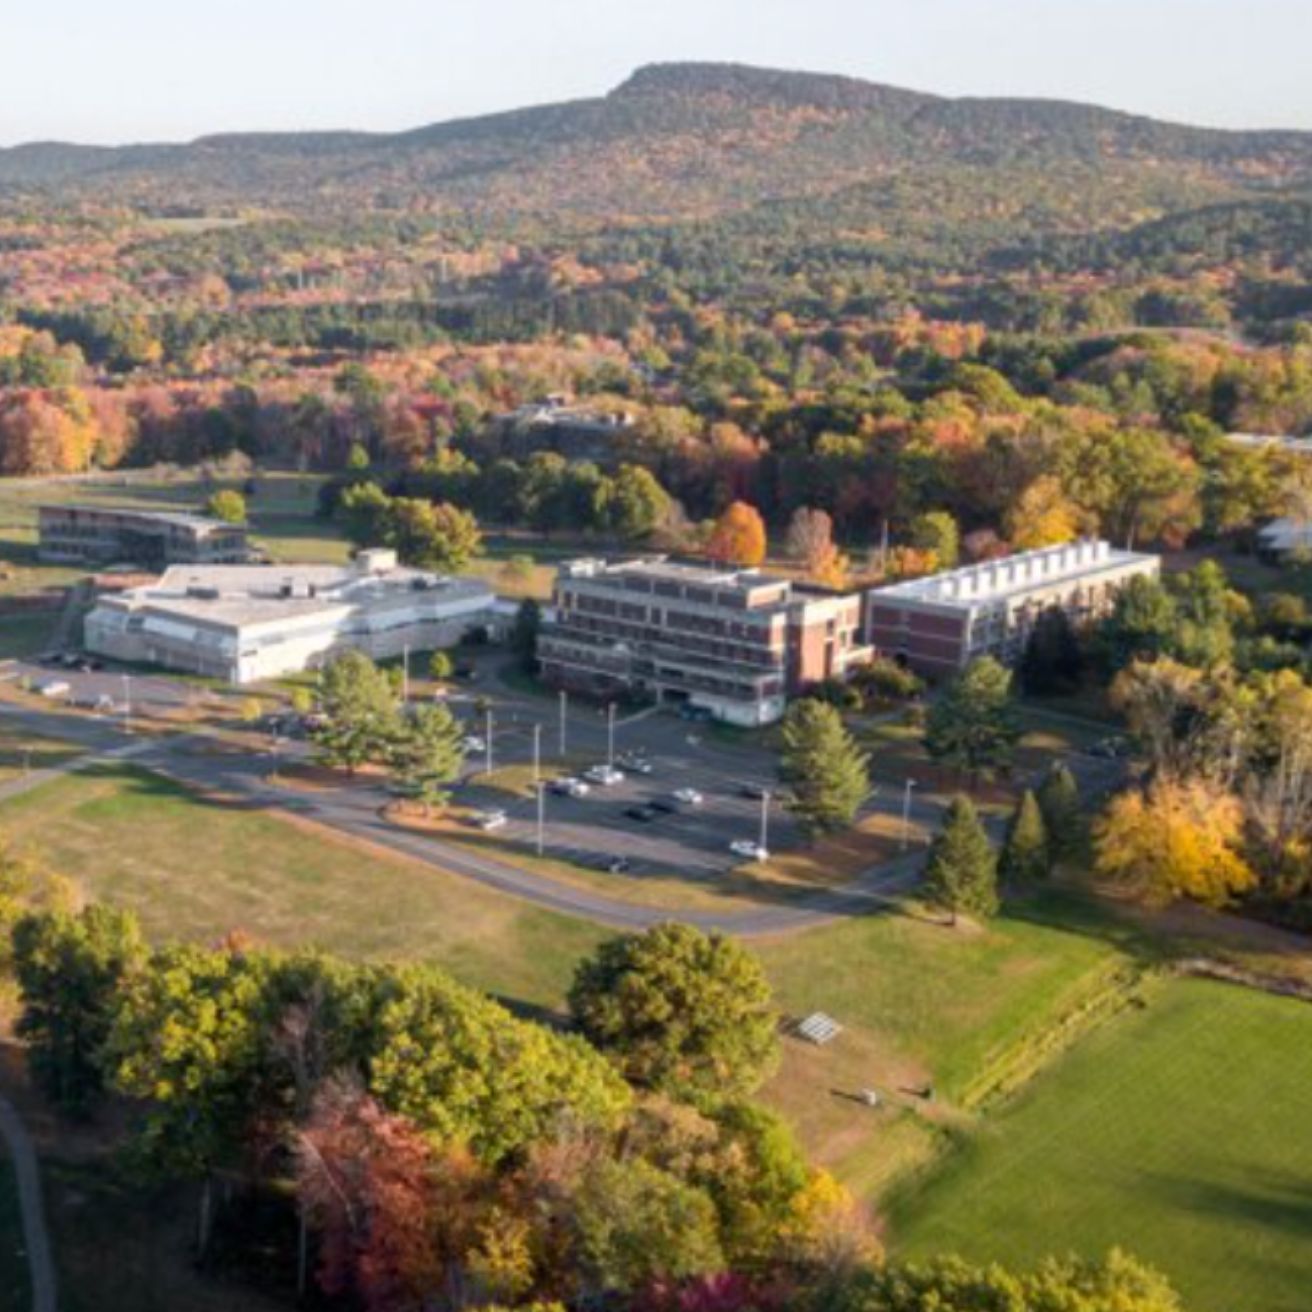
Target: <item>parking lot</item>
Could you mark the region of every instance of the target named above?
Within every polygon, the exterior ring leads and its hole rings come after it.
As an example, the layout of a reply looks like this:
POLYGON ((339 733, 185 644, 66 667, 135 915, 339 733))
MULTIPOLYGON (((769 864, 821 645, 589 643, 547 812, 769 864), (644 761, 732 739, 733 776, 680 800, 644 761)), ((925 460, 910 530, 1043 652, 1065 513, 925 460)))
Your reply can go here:
MULTIPOLYGON (((572 797, 546 790, 543 801, 542 855, 598 869, 621 857, 632 872, 710 879, 749 860, 729 847, 736 840, 759 841, 762 833, 762 790, 778 790, 775 753, 763 747, 723 743, 708 729, 663 710, 617 719, 614 737, 615 758, 624 780, 610 786, 590 782, 586 796, 572 797), (655 799, 675 809, 641 820, 625 813, 655 799), (624 758, 632 753, 650 763, 650 774, 624 769, 624 758), (702 796, 701 803, 677 802, 674 793, 690 788, 702 796)), ((587 705, 570 708, 566 737, 569 771, 560 769, 558 709, 545 699, 493 695, 492 759, 495 770, 532 763, 534 725, 541 725, 542 779, 548 782, 566 773, 579 778, 588 765, 606 765, 611 741, 604 711, 587 705)), ((486 811, 504 811, 507 822, 495 830, 497 838, 527 851, 538 851, 538 802, 535 796, 518 796, 473 782, 486 769, 485 753, 471 755, 467 779, 457 799, 486 811)), ((765 803, 767 850, 779 853, 798 846, 801 835, 777 796, 765 803)), ((472 734, 486 738, 486 717, 476 712, 468 699, 458 698, 453 706, 472 734)))

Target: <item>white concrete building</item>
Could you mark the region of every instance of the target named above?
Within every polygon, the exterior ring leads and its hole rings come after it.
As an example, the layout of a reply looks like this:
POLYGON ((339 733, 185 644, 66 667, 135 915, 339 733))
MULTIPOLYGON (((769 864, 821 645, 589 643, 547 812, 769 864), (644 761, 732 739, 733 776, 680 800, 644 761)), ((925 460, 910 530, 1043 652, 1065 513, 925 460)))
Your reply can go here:
POLYGON ((1120 588, 1133 576, 1158 577, 1161 561, 1154 555, 1116 549, 1104 541, 1081 541, 1018 554, 874 590, 867 595, 867 639, 880 651, 930 676, 949 674, 986 654, 1008 662, 1019 658, 1034 622, 1044 610, 1060 607, 1077 626, 1107 612, 1120 588))
POLYGON ((1294 556, 1306 556, 1312 553, 1312 521, 1296 517, 1286 517, 1273 520, 1257 533, 1257 549, 1260 556, 1271 561, 1282 562, 1294 556))
POLYGON ((451 578, 397 566, 395 552, 367 551, 349 565, 257 566, 172 566, 154 583, 101 598, 85 620, 85 644, 90 651, 112 657, 217 677, 241 684, 314 668, 346 649, 358 649, 378 660, 398 656, 407 648, 416 651, 452 646, 473 629, 498 627, 492 591, 479 580, 451 578))

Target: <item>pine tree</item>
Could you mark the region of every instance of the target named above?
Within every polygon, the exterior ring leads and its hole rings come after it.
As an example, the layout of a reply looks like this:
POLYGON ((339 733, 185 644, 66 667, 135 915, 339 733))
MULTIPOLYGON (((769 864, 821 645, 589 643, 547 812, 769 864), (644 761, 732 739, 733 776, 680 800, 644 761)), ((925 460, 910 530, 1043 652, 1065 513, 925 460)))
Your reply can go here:
POLYGON ((832 706, 810 697, 795 702, 785 717, 779 775, 790 791, 787 807, 797 818, 799 826, 808 837, 839 831, 851 825, 869 792, 868 758, 844 727, 839 712, 832 706))
POLYGON ((1012 885, 1029 883, 1046 877, 1050 871, 1050 858, 1047 832, 1042 813, 1034 793, 1027 789, 1023 794, 1011 818, 998 863, 999 878, 1004 884, 1012 885))
POLYGON ((1011 696, 1011 674, 992 657, 982 657, 972 662, 931 707, 924 744, 930 755, 966 773, 970 778, 987 777, 1010 766, 1020 732, 1011 696))
POLYGON ((959 913, 987 919, 998 910, 997 879, 997 862, 986 832, 970 799, 960 794, 950 803, 941 829, 931 845, 924 880, 925 897, 928 902, 949 912, 954 925, 959 913))
POLYGON ((1043 611, 1038 617, 1029 635, 1019 668, 1020 682, 1027 693, 1040 695, 1073 691, 1078 687, 1083 673, 1084 659, 1079 641, 1065 612, 1055 605, 1043 611))
POLYGON ((1038 789, 1037 800, 1047 834, 1050 856, 1054 862, 1071 857, 1078 850, 1082 829, 1082 822, 1078 786, 1069 768, 1063 763, 1058 763, 1051 769, 1038 789))
POLYGON ((461 727, 447 707, 439 704, 417 707, 404 724, 392 749, 392 764, 395 779, 429 811, 434 806, 443 804, 449 797, 444 787, 458 779, 463 760, 461 727))

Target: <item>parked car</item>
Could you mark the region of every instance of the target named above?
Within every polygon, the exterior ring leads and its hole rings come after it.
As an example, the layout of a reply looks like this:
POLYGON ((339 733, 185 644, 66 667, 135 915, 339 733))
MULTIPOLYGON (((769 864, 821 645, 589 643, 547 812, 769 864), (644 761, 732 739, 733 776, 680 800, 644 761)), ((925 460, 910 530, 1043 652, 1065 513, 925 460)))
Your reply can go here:
POLYGON ((602 856, 597 863, 599 868, 609 873, 616 874, 626 873, 631 869, 631 865, 627 858, 620 856, 602 856))
POLYGON ((625 807, 623 814, 627 817, 641 823, 649 823, 657 818, 659 811, 647 804, 625 807))
POLYGON ((568 796, 574 798, 581 798, 587 796, 590 791, 590 786, 582 780, 572 776, 564 776, 551 781, 548 786, 550 792, 557 795, 568 796))
POLYGON ((679 809, 674 801, 666 798, 652 798, 646 803, 647 809, 662 815, 669 815, 676 814, 679 809))
POLYGON ((624 782, 625 776, 623 772, 611 766, 603 764, 598 764, 587 769, 583 776, 585 780, 606 787, 613 786, 624 782))
POLYGON ((694 788, 684 787, 673 792, 673 798, 679 803, 690 806, 697 806, 702 804, 704 800, 703 794, 694 788))
POLYGON ((476 813, 472 822, 480 829, 484 831, 492 831, 503 827, 508 821, 507 813, 503 810, 495 809, 476 813))
POLYGON ((49 699, 54 699, 69 696, 72 687, 65 680, 46 680, 37 685, 37 692, 42 696, 49 699))
POLYGON ((627 771, 645 776, 650 775, 653 771, 653 766, 650 760, 639 754, 630 752, 620 755, 617 759, 618 764, 627 771))
POLYGON ((1125 737, 1111 736, 1100 740, 1088 748, 1087 754, 1094 757, 1105 759, 1118 759, 1128 754, 1129 745, 1125 737))
POLYGON ((466 682, 478 682, 478 672, 473 666, 462 664, 455 667, 453 671, 453 677, 458 680, 466 682))
POLYGON ((486 740, 481 736, 474 734, 466 734, 461 743, 462 749, 466 754, 472 754, 485 752, 487 748, 486 740))
POLYGON ((747 860, 761 862, 768 860, 769 852, 757 842, 747 839, 738 839, 730 842, 730 849, 732 853, 747 860))
POLYGON ((689 721, 705 723, 713 720, 713 714, 709 708, 685 703, 680 709, 679 713, 682 718, 689 721))
POLYGON ((765 785, 751 782, 742 782, 738 788, 738 792, 741 797, 756 800, 762 800, 768 795, 769 790, 765 785))

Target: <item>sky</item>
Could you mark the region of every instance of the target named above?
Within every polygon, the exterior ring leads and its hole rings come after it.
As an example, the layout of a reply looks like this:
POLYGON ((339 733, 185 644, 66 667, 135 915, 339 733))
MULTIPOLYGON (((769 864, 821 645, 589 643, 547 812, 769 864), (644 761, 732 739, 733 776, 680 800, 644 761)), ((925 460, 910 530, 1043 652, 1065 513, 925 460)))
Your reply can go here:
POLYGON ((55 139, 100 143, 186 139, 212 132, 350 127, 383 131, 536 103, 603 94, 643 63, 674 60, 721 60, 843 74, 949 95, 1043 96, 1087 101, 1185 122, 1232 127, 1312 127, 1312 0, 60 0, 46 4, 6 4, 1 34, 0 145, 55 139))

